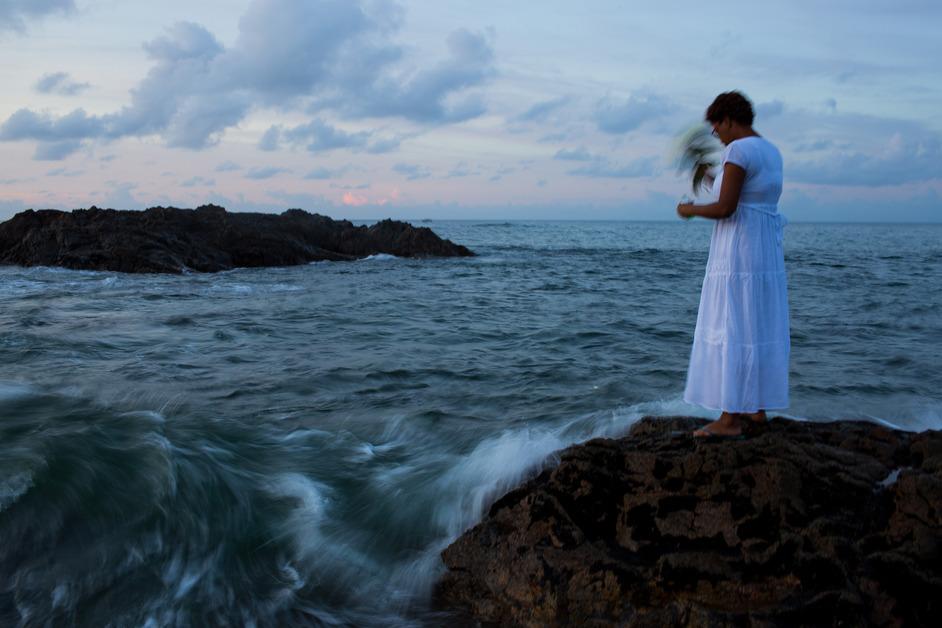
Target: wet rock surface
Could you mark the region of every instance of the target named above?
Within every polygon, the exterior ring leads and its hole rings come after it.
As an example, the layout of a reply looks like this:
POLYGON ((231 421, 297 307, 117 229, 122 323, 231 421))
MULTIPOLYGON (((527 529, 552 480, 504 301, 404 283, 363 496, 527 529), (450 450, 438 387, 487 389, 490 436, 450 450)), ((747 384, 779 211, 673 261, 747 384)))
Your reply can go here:
POLYGON ((473 252, 462 246, 440 238, 428 227, 415 227, 405 222, 385 220, 366 227, 295 209, 280 214, 230 213, 220 206, 206 205, 193 210, 157 207, 138 212, 93 208, 68 212, 53 210, 27 210, 0 224, 0 264, 57 266, 75 269, 147 273, 213 272, 240 267, 289 266, 324 260, 351 260, 382 253, 404 257, 473 256, 473 252))
POLYGON ((679 625, 708 626, 937 626, 942 618, 942 432, 907 433, 864 422, 807 423, 781 419, 750 427, 745 439, 702 442, 691 439, 688 432, 706 421, 682 417, 646 418, 634 426, 629 435, 619 439, 596 439, 559 452, 560 462, 494 503, 484 519, 441 553, 448 570, 436 589, 436 604, 462 613, 473 623, 505 625, 652 626, 679 625))

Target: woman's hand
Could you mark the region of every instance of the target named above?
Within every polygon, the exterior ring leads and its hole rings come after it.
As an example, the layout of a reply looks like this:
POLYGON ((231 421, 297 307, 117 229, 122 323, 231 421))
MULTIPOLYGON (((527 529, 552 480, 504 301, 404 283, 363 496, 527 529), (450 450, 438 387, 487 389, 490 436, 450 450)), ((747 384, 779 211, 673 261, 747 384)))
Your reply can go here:
POLYGON ((695 215, 692 210, 694 203, 679 203, 677 206, 677 212, 678 216, 686 220, 692 219, 695 215))

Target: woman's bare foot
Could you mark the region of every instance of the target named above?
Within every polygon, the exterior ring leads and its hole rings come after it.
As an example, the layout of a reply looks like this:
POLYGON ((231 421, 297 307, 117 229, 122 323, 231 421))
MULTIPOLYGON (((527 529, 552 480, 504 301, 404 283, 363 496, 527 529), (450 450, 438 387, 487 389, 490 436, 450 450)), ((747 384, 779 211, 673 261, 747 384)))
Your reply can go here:
POLYGON ((740 413, 739 417, 740 416, 745 418, 755 423, 764 423, 768 420, 766 414, 764 410, 760 410, 755 413, 740 413))
POLYGON ((742 434, 742 427, 738 415, 726 412, 723 412, 719 419, 693 432, 694 438, 707 438, 717 436, 738 436, 742 434))

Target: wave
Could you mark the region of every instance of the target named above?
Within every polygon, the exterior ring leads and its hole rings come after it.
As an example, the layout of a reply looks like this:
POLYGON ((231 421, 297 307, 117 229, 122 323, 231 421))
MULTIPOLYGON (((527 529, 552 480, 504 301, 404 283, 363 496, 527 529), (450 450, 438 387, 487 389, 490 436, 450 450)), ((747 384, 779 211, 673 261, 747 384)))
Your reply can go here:
POLYGON ((376 253, 378 254, 373 254, 356 261, 386 261, 400 259, 399 257, 394 255, 382 253, 376 253))

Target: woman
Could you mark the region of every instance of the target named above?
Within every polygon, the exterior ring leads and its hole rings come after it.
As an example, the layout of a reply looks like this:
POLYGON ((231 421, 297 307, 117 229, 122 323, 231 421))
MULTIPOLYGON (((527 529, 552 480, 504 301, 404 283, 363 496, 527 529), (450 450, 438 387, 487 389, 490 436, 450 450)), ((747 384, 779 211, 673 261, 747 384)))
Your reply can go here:
POLYGON ((766 421, 765 409, 788 407, 788 376, 790 344, 787 284, 782 243, 783 228, 787 221, 776 209, 782 189, 782 158, 777 148, 753 130, 754 111, 750 102, 740 92, 721 93, 706 111, 706 121, 713 126, 713 134, 726 145, 719 171, 713 183, 714 202, 700 205, 682 202, 676 212, 683 218, 699 216, 716 220, 705 274, 684 396, 687 402, 722 411, 721 418, 694 432, 695 437, 728 437, 742 434, 742 420, 766 421))

